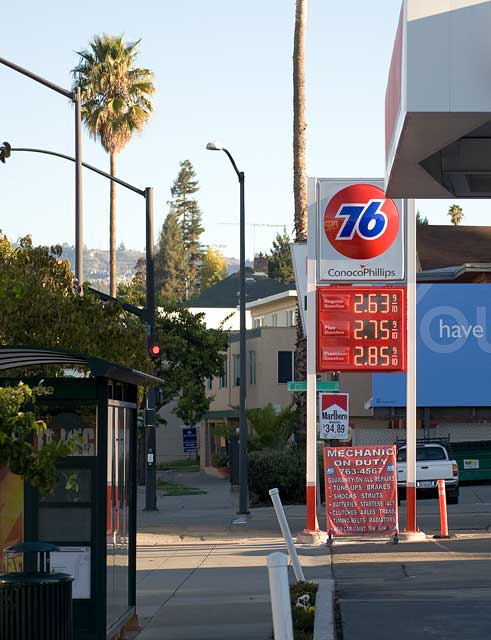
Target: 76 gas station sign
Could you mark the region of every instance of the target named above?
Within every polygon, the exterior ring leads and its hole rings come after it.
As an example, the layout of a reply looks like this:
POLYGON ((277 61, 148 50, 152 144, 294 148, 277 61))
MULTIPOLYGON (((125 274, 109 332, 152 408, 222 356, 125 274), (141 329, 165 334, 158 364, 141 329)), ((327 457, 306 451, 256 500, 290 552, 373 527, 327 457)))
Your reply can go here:
POLYGON ((403 201, 386 198, 383 189, 383 182, 379 180, 368 181, 319 179, 316 185, 317 216, 318 258, 317 282, 399 282, 404 280, 404 243, 405 227, 403 201))

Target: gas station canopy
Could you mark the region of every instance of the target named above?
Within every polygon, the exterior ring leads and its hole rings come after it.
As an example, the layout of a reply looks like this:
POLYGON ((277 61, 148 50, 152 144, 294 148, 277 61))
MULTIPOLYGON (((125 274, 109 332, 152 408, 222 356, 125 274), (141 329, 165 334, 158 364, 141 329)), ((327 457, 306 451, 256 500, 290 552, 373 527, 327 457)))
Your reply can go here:
POLYGON ((386 94, 386 192, 389 197, 426 198, 491 198, 491 40, 490 36, 491 14, 491 0, 404 0, 394 45, 386 94))

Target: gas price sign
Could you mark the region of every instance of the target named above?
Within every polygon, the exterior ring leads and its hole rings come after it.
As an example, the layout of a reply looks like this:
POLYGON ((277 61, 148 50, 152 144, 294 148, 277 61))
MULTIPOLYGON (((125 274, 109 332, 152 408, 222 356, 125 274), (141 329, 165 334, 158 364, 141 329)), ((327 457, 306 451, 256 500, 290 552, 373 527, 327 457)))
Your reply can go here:
POLYGON ((405 288, 388 286, 381 287, 332 286, 318 288, 318 371, 404 371, 406 360, 406 303, 405 288))

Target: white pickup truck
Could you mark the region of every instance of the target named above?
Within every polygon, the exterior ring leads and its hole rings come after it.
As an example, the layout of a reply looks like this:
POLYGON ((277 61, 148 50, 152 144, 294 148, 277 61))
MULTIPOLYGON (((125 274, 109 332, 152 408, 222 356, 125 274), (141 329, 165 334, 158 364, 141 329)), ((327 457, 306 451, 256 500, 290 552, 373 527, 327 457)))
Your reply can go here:
MULTIPOLYGON (((422 444, 418 443, 416 450, 416 488, 421 491, 425 490, 435 492, 437 492, 437 480, 441 479, 445 480, 447 500, 448 504, 458 504, 459 496, 458 474, 459 474, 457 462, 450 459, 447 450, 442 444, 430 443, 426 443, 422 444)), ((398 447, 397 459, 398 481, 398 492, 400 497, 405 493, 406 483, 406 445, 398 447)))

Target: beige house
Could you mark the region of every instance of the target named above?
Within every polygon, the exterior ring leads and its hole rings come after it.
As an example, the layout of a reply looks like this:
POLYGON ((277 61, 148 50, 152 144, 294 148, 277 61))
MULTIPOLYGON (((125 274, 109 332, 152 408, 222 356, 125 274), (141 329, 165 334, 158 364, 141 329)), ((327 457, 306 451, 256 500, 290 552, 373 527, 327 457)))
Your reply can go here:
MULTIPOLYGON (((287 390, 287 382, 294 380, 294 357, 296 338, 296 312, 297 296, 295 290, 289 290, 247 303, 247 310, 251 315, 252 329, 247 332, 247 409, 261 408, 270 403, 277 409, 288 407, 292 401, 292 393, 287 390)), ((229 348, 224 357, 225 371, 223 376, 208 381, 208 394, 213 397, 208 414, 200 428, 200 450, 202 465, 208 467, 212 465, 213 455, 225 447, 224 427, 238 426, 240 354, 239 332, 231 332, 229 340, 229 348)))

